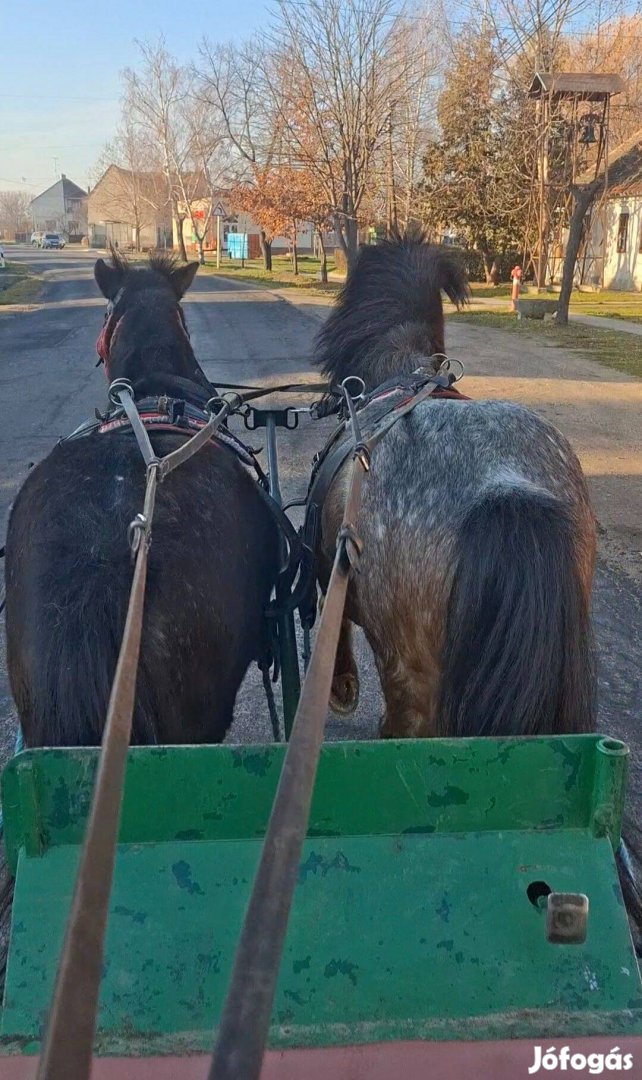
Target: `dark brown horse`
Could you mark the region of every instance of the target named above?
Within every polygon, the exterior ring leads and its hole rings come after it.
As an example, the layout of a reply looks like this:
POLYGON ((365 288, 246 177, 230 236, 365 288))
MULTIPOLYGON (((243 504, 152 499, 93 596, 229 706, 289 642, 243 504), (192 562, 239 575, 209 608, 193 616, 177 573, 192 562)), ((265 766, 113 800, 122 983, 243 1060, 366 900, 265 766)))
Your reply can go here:
MULTIPOLYGON (((30 474, 12 508, 6 544, 6 617, 9 678, 27 746, 94 744, 100 740, 124 624, 132 578, 132 563, 127 538, 129 522, 142 510, 146 470, 131 427, 125 426, 62 442, 30 474)), ((158 490, 151 547, 133 733, 134 743, 219 742, 231 724, 236 694, 249 664, 262 653, 262 618, 279 566, 277 528, 254 479, 231 449, 213 441, 168 476, 158 490)), ((98 259, 94 277, 110 305, 99 345, 110 381, 123 377, 133 384, 137 398, 163 394, 202 407, 214 392, 193 354, 179 302, 197 271, 197 264, 180 265, 169 257, 152 257, 145 268, 134 268, 115 255, 110 265, 98 259)), ((188 437, 175 429, 150 434, 159 457, 177 448, 188 437)))

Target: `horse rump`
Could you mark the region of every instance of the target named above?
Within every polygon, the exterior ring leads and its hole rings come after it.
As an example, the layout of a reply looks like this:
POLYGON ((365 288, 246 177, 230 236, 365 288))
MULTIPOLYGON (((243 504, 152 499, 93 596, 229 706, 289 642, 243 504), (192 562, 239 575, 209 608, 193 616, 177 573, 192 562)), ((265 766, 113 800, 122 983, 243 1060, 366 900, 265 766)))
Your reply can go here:
POLYGON ((589 608, 591 565, 584 566, 584 556, 577 543, 578 529, 570 510, 560 499, 531 483, 490 487, 469 509, 456 535, 458 548, 443 645, 439 719, 440 734, 451 736, 553 734, 586 732, 594 729, 596 686, 589 608))

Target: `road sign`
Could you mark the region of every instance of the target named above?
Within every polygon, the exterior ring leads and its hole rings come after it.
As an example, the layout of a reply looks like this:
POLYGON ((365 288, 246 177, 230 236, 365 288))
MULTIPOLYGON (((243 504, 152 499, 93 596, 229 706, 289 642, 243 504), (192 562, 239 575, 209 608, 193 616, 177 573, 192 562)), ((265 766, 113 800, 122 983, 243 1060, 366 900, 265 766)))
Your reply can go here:
POLYGON ((220 217, 225 217, 226 213, 225 209, 220 202, 216 204, 213 210, 213 216, 220 217))

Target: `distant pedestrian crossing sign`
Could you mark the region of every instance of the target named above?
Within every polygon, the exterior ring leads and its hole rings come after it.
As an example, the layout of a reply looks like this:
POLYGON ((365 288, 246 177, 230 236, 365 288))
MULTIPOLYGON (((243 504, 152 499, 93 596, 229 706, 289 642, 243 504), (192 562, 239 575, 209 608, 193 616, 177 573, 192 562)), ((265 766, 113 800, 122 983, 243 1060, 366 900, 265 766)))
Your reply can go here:
POLYGON ((216 204, 213 210, 213 216, 218 217, 225 217, 226 213, 225 209, 220 202, 216 204))

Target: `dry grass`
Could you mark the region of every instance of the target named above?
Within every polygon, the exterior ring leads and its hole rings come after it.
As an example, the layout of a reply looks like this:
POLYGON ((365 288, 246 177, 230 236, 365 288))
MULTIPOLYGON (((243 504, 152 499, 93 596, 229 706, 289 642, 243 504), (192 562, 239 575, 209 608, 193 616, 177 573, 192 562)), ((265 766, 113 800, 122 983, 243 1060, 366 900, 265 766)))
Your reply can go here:
POLYGON ((0 306, 32 302, 37 298, 42 286, 42 278, 34 274, 24 263, 7 262, 4 270, 0 270, 0 306), (10 281, 7 287, 3 289, 3 281, 10 281))
POLYGON ((500 312, 467 312, 448 316, 451 318, 468 321, 478 325, 501 330, 532 340, 544 340, 551 344, 577 351, 608 366, 635 376, 642 377, 642 337, 621 331, 591 327, 573 323, 566 327, 559 326, 553 321, 537 322, 517 319, 513 314, 500 312))

